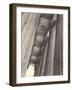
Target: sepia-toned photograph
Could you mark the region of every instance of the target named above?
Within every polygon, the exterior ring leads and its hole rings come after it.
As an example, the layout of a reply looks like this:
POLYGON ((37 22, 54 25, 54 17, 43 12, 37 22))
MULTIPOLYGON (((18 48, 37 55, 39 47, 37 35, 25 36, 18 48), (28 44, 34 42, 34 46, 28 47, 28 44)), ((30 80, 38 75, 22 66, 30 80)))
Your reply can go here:
POLYGON ((10 4, 10 79, 9 79, 11 87, 12 86, 20 86, 39 85, 52 84, 69 83, 70 81, 70 7, 62 6, 53 6, 47 5, 21 4, 10 4))
POLYGON ((63 75, 63 15, 55 14, 43 14, 39 13, 41 14, 35 13, 26 13, 22 12, 21 15, 21 76, 23 77, 40 76, 46 76, 59 75, 63 75))

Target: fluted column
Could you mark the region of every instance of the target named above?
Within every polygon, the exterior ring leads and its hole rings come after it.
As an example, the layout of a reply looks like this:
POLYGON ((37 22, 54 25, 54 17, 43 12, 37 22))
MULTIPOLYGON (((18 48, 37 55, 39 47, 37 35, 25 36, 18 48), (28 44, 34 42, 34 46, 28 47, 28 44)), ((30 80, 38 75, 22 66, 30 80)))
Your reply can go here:
POLYGON ((56 75, 62 75, 63 73, 63 15, 58 15, 57 22, 57 31, 56 36, 55 49, 54 61, 54 65, 53 74, 56 75))
POLYGON ((21 30, 21 76, 24 77, 27 70, 27 69, 29 62, 31 52, 34 40, 36 30, 39 19, 40 14, 33 14, 27 13, 23 13, 22 16, 21 21, 22 25, 21 30))
POLYGON ((53 68, 54 60, 54 56, 55 44, 56 30, 56 23, 55 25, 57 19, 57 15, 53 15, 53 17, 51 21, 51 25, 52 23, 53 25, 50 31, 49 40, 48 41, 48 45, 47 56, 46 60, 45 69, 44 75, 45 75, 49 76, 47 75, 53 75, 53 68), (54 24, 53 24, 53 23, 54 23, 54 24))

